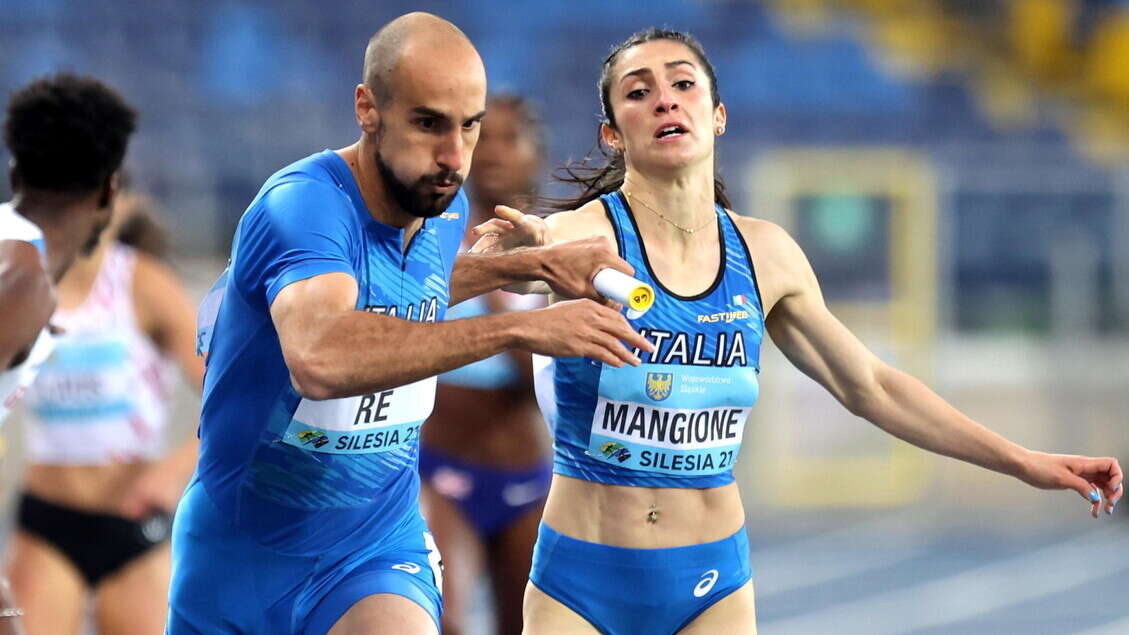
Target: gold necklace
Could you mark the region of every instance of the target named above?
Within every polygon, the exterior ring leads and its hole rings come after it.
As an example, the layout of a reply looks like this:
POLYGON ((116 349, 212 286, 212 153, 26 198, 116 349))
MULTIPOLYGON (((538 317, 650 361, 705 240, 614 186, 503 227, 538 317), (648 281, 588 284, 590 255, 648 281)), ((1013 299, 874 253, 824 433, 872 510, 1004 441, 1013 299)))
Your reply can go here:
POLYGON ((640 204, 649 211, 657 216, 661 219, 683 232, 688 234, 692 234, 708 226, 713 220, 712 218, 707 220, 704 224, 695 228, 688 228, 678 224, 653 208, 645 202, 633 195, 625 189, 622 189, 626 197, 640 204))

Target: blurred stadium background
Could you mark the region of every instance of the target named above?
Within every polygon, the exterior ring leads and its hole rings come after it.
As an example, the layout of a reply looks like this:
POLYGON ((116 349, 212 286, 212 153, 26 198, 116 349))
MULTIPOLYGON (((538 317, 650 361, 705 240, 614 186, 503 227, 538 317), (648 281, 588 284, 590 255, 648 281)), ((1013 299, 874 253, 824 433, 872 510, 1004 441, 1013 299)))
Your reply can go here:
MULTIPOLYGON (((879 354, 921 377, 969 415, 1029 448, 1129 457, 1129 2, 1122 0, 846 0, 571 2, 566 3, 310 0, 134 1, 5 0, 0 11, 0 95, 57 68, 105 78, 142 111, 142 125, 126 161, 134 182, 163 202, 175 234, 178 268, 200 294, 223 264, 234 224, 267 175, 294 159, 356 139, 350 101, 366 40, 381 23, 408 10, 429 10, 452 20, 474 40, 486 61, 491 89, 533 96, 547 124, 553 166, 586 153, 595 139, 598 67, 610 46, 642 27, 656 25, 688 30, 700 38, 715 64, 731 120, 719 151, 721 169, 741 211, 784 223, 808 251, 835 311, 879 354)), ((1095 523, 1074 494, 1038 492, 1009 479, 908 448, 849 415, 766 346, 762 398, 739 468, 749 513, 761 633, 1129 633, 1129 613, 1118 591, 1129 585, 1129 523, 1118 517, 1095 523)), ((182 424, 192 427, 196 403, 184 398, 182 424)), ((479 632, 488 632, 489 608, 482 609, 479 632)))

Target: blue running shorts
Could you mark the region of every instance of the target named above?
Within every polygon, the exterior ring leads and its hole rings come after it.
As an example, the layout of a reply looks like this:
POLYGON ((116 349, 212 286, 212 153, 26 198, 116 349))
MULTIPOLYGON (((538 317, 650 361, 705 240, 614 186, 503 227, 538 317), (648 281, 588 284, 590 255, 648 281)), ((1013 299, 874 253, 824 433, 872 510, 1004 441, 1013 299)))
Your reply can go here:
POLYGON ((167 629, 168 635, 232 633, 251 634, 324 634, 356 602, 372 594, 385 593, 403 596, 427 610, 439 629, 441 610, 441 578, 439 554, 423 519, 416 512, 377 540, 332 549, 315 557, 284 555, 262 546, 225 519, 199 481, 191 483, 180 503, 173 529, 174 564, 167 629))
POLYGON ((533 509, 540 509, 546 498, 552 478, 552 463, 545 461, 524 469, 503 469, 479 465, 431 449, 422 444, 419 451, 419 467, 421 480, 428 483, 437 493, 457 506, 475 531, 488 540, 507 530, 533 509))
POLYGON ((631 549, 588 542, 561 535, 542 522, 534 552, 530 581, 539 589, 580 615, 602 633, 609 635, 653 635, 677 633, 710 607, 746 584, 752 577, 747 533, 744 527, 728 538, 705 544, 656 549, 631 549))

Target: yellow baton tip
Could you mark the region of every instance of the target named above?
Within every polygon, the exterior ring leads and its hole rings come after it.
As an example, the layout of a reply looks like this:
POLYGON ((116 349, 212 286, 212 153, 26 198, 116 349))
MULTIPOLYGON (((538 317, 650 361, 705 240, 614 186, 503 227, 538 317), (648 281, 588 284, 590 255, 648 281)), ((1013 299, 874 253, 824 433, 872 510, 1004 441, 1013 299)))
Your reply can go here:
POLYGON ((644 311, 650 308, 654 301, 654 294, 652 289, 647 285, 640 285, 631 290, 628 299, 628 304, 630 308, 639 311, 644 311))

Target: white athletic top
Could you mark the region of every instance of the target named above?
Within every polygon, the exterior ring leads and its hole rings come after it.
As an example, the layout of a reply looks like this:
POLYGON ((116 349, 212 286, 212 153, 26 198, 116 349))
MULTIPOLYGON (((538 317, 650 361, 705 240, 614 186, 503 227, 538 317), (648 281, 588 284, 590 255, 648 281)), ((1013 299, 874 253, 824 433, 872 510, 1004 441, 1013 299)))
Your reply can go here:
MULTIPOLYGON (((27 389, 42 364, 52 353, 53 339, 46 329, 41 331, 27 357, 20 365, 0 371, 0 425, 2 425, 8 414, 27 389)), ((40 252, 41 256, 46 264, 46 249, 43 234, 37 226, 16 212, 10 203, 2 203, 0 207, 0 240, 17 240, 32 243, 40 252)))
POLYGON ((52 321, 65 330, 57 339, 55 355, 43 367, 25 398, 28 420, 26 446, 30 462, 41 464, 102 465, 117 461, 152 460, 164 453, 163 435, 172 387, 172 367, 137 324, 132 292, 137 253, 131 248, 117 244, 109 247, 88 296, 80 306, 70 310, 57 310, 52 321))

